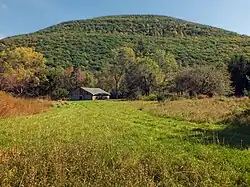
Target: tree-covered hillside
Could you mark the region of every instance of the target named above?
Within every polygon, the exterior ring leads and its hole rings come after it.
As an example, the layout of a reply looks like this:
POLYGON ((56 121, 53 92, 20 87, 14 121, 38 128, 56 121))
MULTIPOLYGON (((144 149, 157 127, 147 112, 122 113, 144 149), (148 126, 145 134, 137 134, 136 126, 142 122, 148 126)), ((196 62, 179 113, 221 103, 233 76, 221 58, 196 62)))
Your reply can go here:
POLYGON ((9 48, 13 48, 18 46, 31 47, 35 47, 36 51, 43 53, 47 59, 49 65, 66 67, 76 65, 88 70, 99 70, 109 62, 111 57, 111 50, 122 46, 131 47, 136 51, 142 48, 144 52, 149 54, 157 49, 161 49, 166 50, 174 55, 177 61, 183 64, 208 64, 223 63, 227 62, 234 53, 241 53, 250 57, 250 37, 239 35, 235 33, 212 27, 193 23, 173 18, 162 16, 145 15, 143 16, 113 16, 105 17, 61 23, 37 32, 30 34, 11 37, 0 41, 0 51, 9 48))

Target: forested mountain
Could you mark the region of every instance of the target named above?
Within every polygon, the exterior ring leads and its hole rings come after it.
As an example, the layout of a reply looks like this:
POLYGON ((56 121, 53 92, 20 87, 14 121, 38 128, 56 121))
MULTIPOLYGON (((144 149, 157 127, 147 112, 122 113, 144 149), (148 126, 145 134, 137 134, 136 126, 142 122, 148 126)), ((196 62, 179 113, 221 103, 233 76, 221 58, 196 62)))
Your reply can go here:
POLYGON ((129 16, 113 16, 105 17, 61 23, 37 32, 29 34, 16 36, 0 40, 0 51, 8 48, 12 48, 21 46, 28 47, 35 47, 36 51, 43 53, 51 66, 61 66, 65 68, 74 65, 89 70, 100 70, 110 61, 111 55, 111 50, 123 46, 133 48, 135 51, 142 50, 149 55, 157 49, 161 49, 166 50, 174 55, 177 61, 184 65, 189 64, 209 64, 226 63, 234 53, 240 53, 250 57, 250 37, 241 35, 236 33, 204 25, 189 22, 165 16, 143 15, 131 15, 129 16))

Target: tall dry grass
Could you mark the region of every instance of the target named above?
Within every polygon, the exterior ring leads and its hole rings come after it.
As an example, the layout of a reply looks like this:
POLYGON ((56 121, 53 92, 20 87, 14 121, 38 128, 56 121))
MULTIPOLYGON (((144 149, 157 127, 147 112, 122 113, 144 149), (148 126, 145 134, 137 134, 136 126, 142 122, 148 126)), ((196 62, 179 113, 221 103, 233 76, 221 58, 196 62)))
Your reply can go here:
POLYGON ((228 120, 235 116, 240 114, 246 110, 250 108, 250 100, 247 96, 243 98, 215 98, 195 99, 191 100, 191 99, 171 101, 161 103, 153 102, 137 102, 133 103, 138 109, 152 113, 156 115, 169 117, 171 118, 189 121, 194 122, 210 122, 215 123, 228 120))
POLYGON ((14 116, 23 115, 30 115, 39 113, 45 111, 50 107, 52 106, 52 103, 51 102, 47 100, 37 99, 30 99, 16 98, 12 96, 9 94, 2 92, 0 92, 0 117, 14 116))
POLYGON ((77 144, 65 145, 55 145, 47 149, 41 148, 28 148, 21 150, 14 148, 10 150, 0 150, 0 182, 0 186, 91 186, 126 186, 130 187, 135 186, 146 186, 150 187, 165 186, 181 186, 194 187, 202 186, 206 187, 211 186, 247 186, 245 179, 232 172, 226 171, 222 172, 220 167, 216 167, 212 164, 203 164, 193 161, 188 157, 170 156, 170 154, 163 154, 159 152, 143 152, 139 154, 132 153, 130 154, 122 152, 118 154, 112 145, 99 146, 94 143, 78 145, 77 144))

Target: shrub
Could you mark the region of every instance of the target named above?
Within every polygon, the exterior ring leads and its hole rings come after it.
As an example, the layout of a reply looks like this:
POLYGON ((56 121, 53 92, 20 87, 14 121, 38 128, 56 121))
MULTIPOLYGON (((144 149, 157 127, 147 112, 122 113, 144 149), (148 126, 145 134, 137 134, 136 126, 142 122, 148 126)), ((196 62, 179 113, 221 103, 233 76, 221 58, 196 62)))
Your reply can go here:
POLYGON ((148 100, 151 101, 156 101, 157 99, 157 95, 153 94, 151 94, 148 96, 148 100))
POLYGON ((215 67, 206 66, 202 67, 187 69, 181 72, 176 76, 174 81, 175 85, 173 89, 173 91, 175 91, 180 94, 187 93, 189 94, 189 96, 195 97, 200 94, 205 95, 211 97, 215 95, 230 95, 232 92, 230 77, 228 73, 225 69, 218 69, 215 67))
POLYGON ((147 96, 143 95, 138 96, 139 101, 140 100, 149 101, 157 101, 158 100, 158 96, 155 94, 151 94, 147 96))
POLYGON ((159 95, 157 95, 157 100, 158 102, 162 102, 166 100, 166 96, 161 94, 159 95))
POLYGON ((53 91, 52 94, 52 98, 53 100, 66 99, 69 97, 69 93, 67 89, 61 88, 58 89, 53 91))
POLYGON ((246 88, 245 90, 244 88, 243 95, 246 96, 250 97, 250 90, 249 92, 246 88))

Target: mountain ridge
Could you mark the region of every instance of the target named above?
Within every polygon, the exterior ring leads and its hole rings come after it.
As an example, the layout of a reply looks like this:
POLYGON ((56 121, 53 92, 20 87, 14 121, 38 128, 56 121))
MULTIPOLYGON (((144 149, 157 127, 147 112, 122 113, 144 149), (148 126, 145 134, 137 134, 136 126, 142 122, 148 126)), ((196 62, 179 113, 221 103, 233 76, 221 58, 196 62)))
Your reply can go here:
POLYGON ((60 23, 32 33, 10 37, 0 40, 0 51, 9 48, 13 48, 18 46, 35 47, 37 51, 44 53, 48 61, 49 65, 67 67, 73 65, 79 66, 83 69, 95 70, 99 71, 110 61, 111 55, 111 50, 123 46, 131 47, 136 50, 136 47, 139 41, 143 41, 144 47, 149 53, 156 49, 167 50, 175 55, 176 59, 180 60, 185 64, 226 63, 232 54, 237 53, 243 53, 250 57, 250 37, 245 35, 219 28, 162 15, 114 15, 81 20, 67 21, 60 23))

